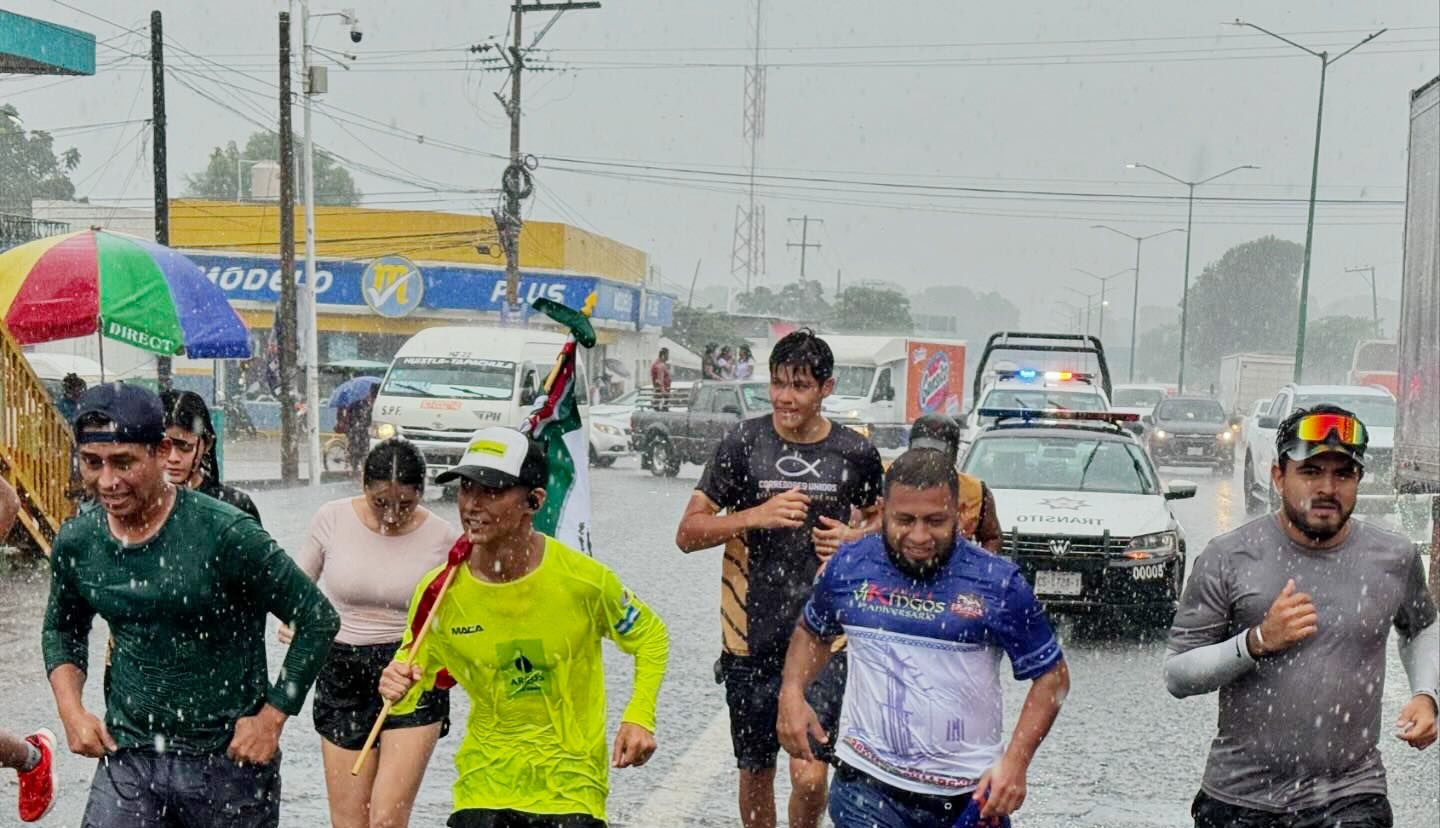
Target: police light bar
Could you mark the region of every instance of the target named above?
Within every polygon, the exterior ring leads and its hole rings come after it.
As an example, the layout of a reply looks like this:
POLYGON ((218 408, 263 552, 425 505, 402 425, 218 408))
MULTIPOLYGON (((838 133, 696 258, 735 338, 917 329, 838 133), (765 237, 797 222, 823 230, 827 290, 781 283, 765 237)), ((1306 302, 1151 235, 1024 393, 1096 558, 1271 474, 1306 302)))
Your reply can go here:
POLYGON ((1133 413, 1113 412, 1080 411, 1060 409, 997 408, 980 408, 977 413, 980 417, 1000 419, 1049 420, 1068 420, 1106 422, 1114 424, 1139 421, 1140 415, 1133 413))
POLYGON ((1052 382, 1057 381, 1066 382, 1071 381, 1093 383, 1094 374, 1086 372, 1062 371, 1051 370, 1042 372, 1033 368, 1021 368, 1023 369, 995 371, 996 380, 1016 380, 1031 382, 1041 379, 1052 382))

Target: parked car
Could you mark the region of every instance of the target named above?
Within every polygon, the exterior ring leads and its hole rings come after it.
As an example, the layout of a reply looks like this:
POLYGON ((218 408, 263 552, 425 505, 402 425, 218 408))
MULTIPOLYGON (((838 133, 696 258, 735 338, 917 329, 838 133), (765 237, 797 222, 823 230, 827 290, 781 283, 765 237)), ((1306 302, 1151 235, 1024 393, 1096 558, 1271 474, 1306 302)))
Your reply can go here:
POLYGON ((1234 470, 1234 449, 1236 434, 1221 404, 1212 398, 1199 396, 1178 396, 1162 400, 1144 420, 1147 427, 1145 439, 1147 449, 1154 463, 1161 466, 1206 465, 1228 473, 1234 470))
POLYGON ((631 418, 632 447, 640 454, 642 468, 647 468, 656 476, 676 476, 684 462, 703 464, 709 461, 723 437, 742 420, 768 413, 772 410, 769 398, 768 383, 751 381, 737 382, 702 381, 695 384, 688 410, 667 410, 637 409, 631 418))

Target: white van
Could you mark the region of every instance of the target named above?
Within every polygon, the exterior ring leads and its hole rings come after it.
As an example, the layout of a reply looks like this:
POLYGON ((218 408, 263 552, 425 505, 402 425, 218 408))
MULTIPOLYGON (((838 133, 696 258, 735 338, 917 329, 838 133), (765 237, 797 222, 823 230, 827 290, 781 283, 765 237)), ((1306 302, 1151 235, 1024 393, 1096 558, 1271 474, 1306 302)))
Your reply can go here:
MULTIPOLYGON (((370 437, 374 442, 398 435, 408 438, 424 451, 430 476, 457 464, 473 431, 483 426, 517 427, 528 413, 567 337, 559 333, 521 328, 443 326, 425 329, 412 336, 398 351, 384 379, 373 407, 370 437)), ((575 393, 588 434, 588 383, 582 362, 575 393)))

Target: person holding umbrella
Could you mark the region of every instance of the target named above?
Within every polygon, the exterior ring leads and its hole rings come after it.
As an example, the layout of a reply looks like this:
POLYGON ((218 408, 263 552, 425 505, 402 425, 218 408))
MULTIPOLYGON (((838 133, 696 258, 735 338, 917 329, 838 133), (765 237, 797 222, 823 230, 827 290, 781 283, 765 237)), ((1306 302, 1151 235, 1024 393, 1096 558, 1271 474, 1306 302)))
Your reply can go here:
POLYGON ((348 466, 352 473, 357 472, 363 465, 370 448, 369 435, 374 401, 378 395, 381 379, 373 376, 360 376, 347 381, 336 388, 330 397, 329 405, 337 410, 337 431, 346 435, 346 454, 348 466))

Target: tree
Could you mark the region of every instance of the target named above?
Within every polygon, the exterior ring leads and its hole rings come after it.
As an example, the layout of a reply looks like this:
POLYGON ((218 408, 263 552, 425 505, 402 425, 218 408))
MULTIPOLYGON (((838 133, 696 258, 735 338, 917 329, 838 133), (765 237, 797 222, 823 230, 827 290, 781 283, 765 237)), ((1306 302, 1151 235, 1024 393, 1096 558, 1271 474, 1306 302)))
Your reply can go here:
POLYGON ((814 321, 822 319, 828 315, 830 308, 824 297, 823 287, 820 282, 812 280, 785 283, 777 292, 765 286, 758 286, 747 292, 737 295, 736 301, 741 313, 769 315, 802 321, 814 321))
POLYGON ((1293 354, 1298 316, 1298 281, 1303 255, 1303 245, 1269 236, 1232 247, 1218 261, 1208 264, 1190 289, 1188 305, 1187 386, 1216 380, 1221 356, 1242 352, 1293 354))
POLYGON ((877 333, 908 334, 913 331, 913 322, 910 313, 910 301, 905 295, 893 289, 864 286, 844 288, 837 296, 829 322, 829 328, 837 332, 850 333, 877 333))
POLYGON ((52 135, 42 130, 26 130, 18 110, 12 104, 2 104, 0 108, 0 212, 30 216, 32 199, 70 200, 74 198, 76 188, 68 176, 81 164, 80 152, 73 147, 56 154, 52 135))
POLYGON ((665 335, 695 353, 702 353, 706 343, 735 343, 742 339, 740 329, 734 318, 723 312, 701 308, 683 307, 677 306, 674 310, 674 320, 671 327, 665 330, 665 335))
POLYGON ((1304 367, 1306 381, 1312 383, 1344 383, 1351 366, 1355 345, 1361 340, 1374 338, 1374 322, 1367 316, 1333 315, 1309 321, 1307 325, 1304 367))
MULTIPOLYGON (((251 198, 251 179, 248 165, 243 165, 237 182, 237 161, 279 161, 279 137, 273 132, 257 132, 250 135, 242 151, 232 140, 224 147, 215 147, 210 155, 206 168, 197 174, 186 175, 186 194, 191 197, 221 200, 237 200, 236 183, 239 183, 239 198, 251 198)), ((349 172, 337 164, 329 154, 317 149, 315 153, 315 191, 317 204, 351 206, 359 203, 362 195, 349 172)), ((296 139, 294 152, 297 199, 301 198, 300 187, 304 173, 303 143, 296 139)))

